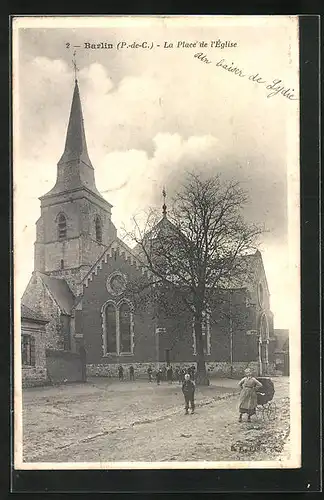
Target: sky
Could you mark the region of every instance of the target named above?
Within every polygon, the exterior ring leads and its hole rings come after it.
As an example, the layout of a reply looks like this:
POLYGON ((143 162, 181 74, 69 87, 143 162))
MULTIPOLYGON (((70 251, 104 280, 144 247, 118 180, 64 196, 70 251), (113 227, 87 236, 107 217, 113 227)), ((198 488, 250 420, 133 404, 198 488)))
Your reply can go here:
POLYGON ((73 53, 76 49, 77 74, 82 104, 89 156, 95 169, 96 184, 103 197, 113 205, 112 218, 118 230, 124 225, 129 228, 131 216, 149 207, 162 205, 162 187, 166 187, 167 194, 170 198, 182 181, 185 171, 196 169, 207 175, 220 174, 224 180, 237 179, 249 193, 250 202, 244 213, 248 221, 265 225, 267 231, 262 238, 260 249, 262 253, 271 296, 275 328, 289 328, 288 311, 296 310, 296 274, 298 266, 298 166, 298 51, 297 22, 295 18, 272 16, 264 18, 242 16, 238 18, 132 18, 81 19, 21 18, 14 26, 13 86, 14 130, 14 215, 15 293, 21 296, 33 270, 35 224, 40 215, 40 197, 55 185, 57 164, 63 151, 74 85, 73 53), (296 98, 292 100, 279 93, 271 97, 267 88, 275 79, 296 98), (113 44, 113 49, 85 49, 86 43, 106 42, 113 44), (232 47, 212 47, 210 42, 219 40, 232 43, 232 47), (236 67, 245 75, 241 77, 224 68, 225 63, 236 67), (151 48, 132 48, 132 44, 144 42, 151 48), (202 60, 203 56, 209 60, 209 65, 202 60), (254 74, 259 83, 250 79, 254 74), (187 48, 184 43, 196 45, 187 48))

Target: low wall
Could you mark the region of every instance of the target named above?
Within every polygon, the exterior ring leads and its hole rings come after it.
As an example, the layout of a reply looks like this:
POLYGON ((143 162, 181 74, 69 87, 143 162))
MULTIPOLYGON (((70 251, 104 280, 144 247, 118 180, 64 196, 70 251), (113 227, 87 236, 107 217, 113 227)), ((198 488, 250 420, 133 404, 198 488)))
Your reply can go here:
MULTIPOLYGON (((121 365, 124 369, 124 378, 129 380, 129 366, 134 366, 135 378, 143 378, 147 377, 147 370, 150 365, 154 372, 159 367, 165 366, 165 363, 138 363, 133 363, 112 364, 87 364, 87 376, 97 376, 118 378, 118 367, 121 365)), ((206 362, 207 371, 210 378, 217 377, 227 377, 239 378, 244 376, 244 370, 247 368, 251 368, 254 374, 258 374, 258 362, 234 362, 232 369, 230 363, 222 362, 206 362)), ((177 367, 184 369, 188 368, 193 365, 196 367, 196 363, 172 363, 173 370, 177 367)), ((274 367, 269 364, 269 375, 275 375, 274 367)))
POLYGON ((28 387, 41 386, 46 384, 47 378, 47 372, 46 368, 40 367, 42 368, 36 367, 23 367, 22 370, 22 387, 28 387))
POLYGON ((50 383, 75 382, 80 382, 85 381, 85 368, 82 359, 78 353, 60 350, 46 349, 47 376, 50 383))

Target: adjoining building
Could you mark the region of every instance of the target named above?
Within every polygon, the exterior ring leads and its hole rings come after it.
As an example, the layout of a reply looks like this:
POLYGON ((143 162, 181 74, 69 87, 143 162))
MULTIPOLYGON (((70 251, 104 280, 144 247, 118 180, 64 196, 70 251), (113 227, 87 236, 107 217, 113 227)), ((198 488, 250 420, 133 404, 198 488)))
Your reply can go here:
POLYGON ((32 385, 42 384, 47 380, 46 359, 46 325, 48 324, 48 320, 41 313, 37 313, 33 310, 25 305, 21 303, 21 351, 22 375, 23 381, 25 385, 31 384, 32 385))
MULTIPOLYGON (((146 372, 148 366, 168 362, 185 365, 194 363, 196 354, 195 338, 191 317, 186 313, 157 316, 149 296, 143 298, 144 307, 138 307, 126 293, 127 283, 147 275, 147 271, 136 253, 118 238, 116 229, 111 218, 111 205, 102 197, 95 184, 94 169, 88 154, 78 83, 76 80, 75 85, 64 151, 57 165, 57 178, 55 186, 41 197, 41 214, 36 224, 34 271, 22 298, 22 307, 31 309, 49 320, 42 326, 46 349, 63 353, 85 353, 88 375, 115 375, 118 365, 133 365, 137 373, 146 372)), ((262 375, 271 372, 274 360, 274 344, 273 315, 270 309, 270 295, 261 253, 258 251, 246 257, 254 277, 240 287, 226 290, 226 305, 206 312, 203 323, 203 335, 206 360, 210 373, 224 375, 241 374, 248 365, 254 365, 262 375)), ((167 214, 163 207, 163 218, 167 214)))

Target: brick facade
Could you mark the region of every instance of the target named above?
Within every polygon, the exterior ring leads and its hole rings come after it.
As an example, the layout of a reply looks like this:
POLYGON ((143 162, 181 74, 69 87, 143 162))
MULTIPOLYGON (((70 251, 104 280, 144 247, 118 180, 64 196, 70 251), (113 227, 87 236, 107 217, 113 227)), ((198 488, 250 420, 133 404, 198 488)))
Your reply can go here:
MULTIPOLYGON (((113 366, 125 363, 147 366, 147 363, 166 362, 166 355, 171 363, 194 363, 196 359, 194 349, 193 319, 187 310, 176 304, 175 311, 170 308, 167 313, 157 314, 149 295, 143 296, 135 308, 133 317, 134 331, 134 350, 132 354, 123 355, 103 354, 103 339, 104 333, 102 310, 107 301, 118 303, 123 300, 124 294, 116 297, 107 290, 107 281, 112 274, 118 271, 127 277, 128 281, 136 280, 141 271, 121 250, 111 250, 92 274, 84 288, 82 299, 76 312, 76 332, 82 334, 84 346, 87 353, 87 362, 92 372, 96 373, 96 365, 101 373, 106 372, 102 367, 107 366, 107 373, 115 372, 113 366), (164 327, 163 333, 156 333, 156 327, 164 327)), ((267 361, 268 369, 273 360, 270 340, 272 333, 272 315, 270 310, 265 308, 269 303, 266 290, 262 305, 251 302, 251 294, 258 294, 251 287, 224 292, 222 303, 211 308, 209 319, 209 351, 206 355, 206 363, 212 363, 236 366, 241 362, 245 366, 250 363, 257 362, 259 353, 259 339, 260 317, 266 317, 269 338, 265 340, 268 357, 267 361), (232 327, 232 343, 230 338, 231 334, 232 327)), ((256 280, 255 287, 259 286, 260 281, 256 280)), ((175 300, 171 295, 170 300, 175 300)))
POLYGON ((146 308, 136 311, 134 315, 134 345, 133 354, 127 354, 118 356, 111 354, 103 355, 103 306, 107 301, 111 301, 117 305, 126 297, 124 293, 117 296, 110 293, 107 289, 107 281, 110 275, 116 271, 126 275, 128 282, 141 276, 141 270, 137 268, 136 264, 132 264, 125 256, 119 252, 112 251, 112 253, 107 255, 107 262, 102 263, 102 266, 84 288, 82 300, 82 310, 76 311, 76 332, 83 334, 83 340, 87 355, 87 363, 92 364, 104 364, 126 362, 130 361, 135 362, 155 361, 155 325, 150 307, 149 297, 143 298, 146 302, 146 308))

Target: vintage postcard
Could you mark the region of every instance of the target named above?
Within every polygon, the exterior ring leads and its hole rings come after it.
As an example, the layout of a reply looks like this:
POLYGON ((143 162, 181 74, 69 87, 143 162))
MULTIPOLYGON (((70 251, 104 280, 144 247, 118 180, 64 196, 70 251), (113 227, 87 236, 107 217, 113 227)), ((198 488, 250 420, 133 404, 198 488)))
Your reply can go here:
POLYGON ((142 16, 14 17, 12 22, 14 254, 14 469, 188 469, 297 468, 301 467, 299 193, 299 53, 298 16, 142 16))

